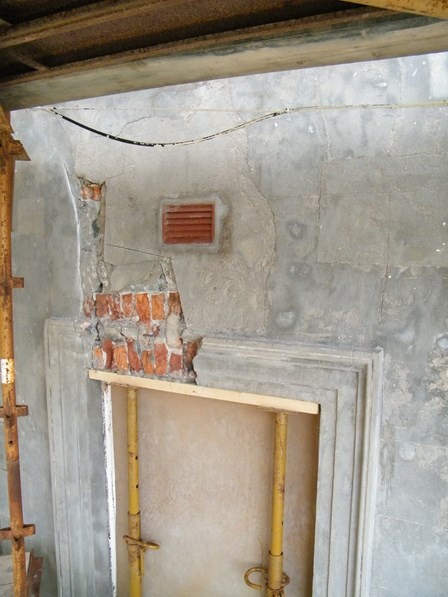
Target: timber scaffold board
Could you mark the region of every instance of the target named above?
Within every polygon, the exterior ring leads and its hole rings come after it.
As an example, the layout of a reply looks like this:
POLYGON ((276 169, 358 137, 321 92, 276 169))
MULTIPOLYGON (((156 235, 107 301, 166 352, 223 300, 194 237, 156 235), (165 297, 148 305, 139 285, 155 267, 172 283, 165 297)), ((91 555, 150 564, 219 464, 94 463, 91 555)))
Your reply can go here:
POLYGON ((298 399, 285 398, 224 389, 207 387, 198 385, 158 380, 157 379, 126 375, 121 375, 116 373, 97 370, 90 370, 88 378, 109 384, 118 386, 152 390, 184 395, 192 397, 203 398, 254 406, 270 410, 317 415, 320 411, 319 404, 298 399))

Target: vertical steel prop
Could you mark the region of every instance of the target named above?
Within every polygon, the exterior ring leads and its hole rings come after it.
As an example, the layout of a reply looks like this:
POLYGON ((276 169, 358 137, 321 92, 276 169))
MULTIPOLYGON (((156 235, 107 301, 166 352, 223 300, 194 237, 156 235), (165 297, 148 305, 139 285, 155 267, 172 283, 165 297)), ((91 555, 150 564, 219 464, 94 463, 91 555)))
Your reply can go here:
POLYGON ((271 538, 271 547, 269 553, 269 558, 267 582, 266 597, 283 597, 285 582, 283 571, 283 539, 284 511, 286 468, 288 416, 285 412, 278 412, 275 418, 275 434, 274 467, 272 497, 271 538))
POLYGON ((289 582, 289 578, 283 571, 283 536, 286 466, 287 444, 288 414, 284 412, 276 412, 275 417, 275 437, 272 497, 271 532, 271 543, 269 553, 268 568, 260 567, 253 567, 247 570, 244 576, 245 583, 250 587, 261 591, 265 588, 265 597, 283 597, 285 588, 289 582), (254 573, 261 573, 265 580, 265 586, 250 581, 250 576, 254 573))
POLYGON ((18 417, 28 415, 28 406, 16 404, 13 329, 13 301, 12 292, 14 288, 23 288, 23 279, 12 277, 11 252, 12 206, 15 160, 25 160, 29 159, 21 144, 13 138, 9 119, 0 108, 0 354, 2 397, 2 405, 0 409, 0 416, 3 420, 4 441, 6 461, 10 522, 10 527, 0 530, 0 540, 10 540, 12 544, 12 559, 15 597, 26 597, 28 593, 25 554, 25 537, 35 534, 35 525, 23 525, 23 515, 18 434, 18 417))
POLYGON ((127 442, 128 464, 128 534, 123 537, 128 546, 129 576, 129 597, 142 597, 142 578, 144 571, 144 552, 149 549, 154 550, 160 549, 158 544, 141 540, 141 522, 139 496, 138 442, 138 413, 137 390, 129 387, 126 392, 127 410, 127 442))

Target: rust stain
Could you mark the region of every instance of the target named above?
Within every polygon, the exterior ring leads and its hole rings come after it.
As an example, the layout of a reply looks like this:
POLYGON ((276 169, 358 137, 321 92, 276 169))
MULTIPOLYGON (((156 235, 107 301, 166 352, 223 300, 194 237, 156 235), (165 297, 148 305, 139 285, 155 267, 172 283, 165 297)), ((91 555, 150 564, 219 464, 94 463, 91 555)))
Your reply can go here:
MULTIPOLYGON (((19 287, 11 273, 11 238, 14 161, 23 154, 20 143, 12 139, 9 123, 2 111, 0 111, 0 122, 2 132, 0 146, 2 150, 0 156, 0 247, 1 251, 0 268, 1 305, 0 312, 0 357, 2 392, 2 405, 1 414, 4 419, 4 442, 6 462, 10 524, 10 528, 0 530, 0 540, 11 540, 15 597, 24 597, 28 594, 27 587, 24 537, 35 533, 34 525, 23 525, 23 516, 17 417, 19 416, 16 402, 13 330, 13 308, 12 287, 19 287)), ((21 415, 25 414, 22 408, 21 415)))

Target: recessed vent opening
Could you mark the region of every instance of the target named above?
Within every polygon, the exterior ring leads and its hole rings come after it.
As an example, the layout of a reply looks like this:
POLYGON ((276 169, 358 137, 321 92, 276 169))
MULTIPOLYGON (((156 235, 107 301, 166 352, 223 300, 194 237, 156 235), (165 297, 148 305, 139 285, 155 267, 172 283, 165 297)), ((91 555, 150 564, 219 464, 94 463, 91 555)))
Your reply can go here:
POLYGON ((176 245, 177 244, 213 244, 215 236, 215 204, 210 202, 208 203, 203 203, 167 205, 163 205, 162 220, 162 239, 164 244, 176 245))

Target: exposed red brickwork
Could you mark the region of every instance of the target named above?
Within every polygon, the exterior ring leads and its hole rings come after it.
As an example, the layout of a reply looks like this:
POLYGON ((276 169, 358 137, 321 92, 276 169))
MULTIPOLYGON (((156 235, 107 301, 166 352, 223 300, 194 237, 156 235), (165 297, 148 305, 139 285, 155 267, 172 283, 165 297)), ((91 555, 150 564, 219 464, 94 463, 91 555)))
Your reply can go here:
POLYGON ((158 294, 153 294, 151 297, 151 314, 153 320, 165 320, 165 298, 164 294, 160 293, 158 294))
POLYGON ((193 340, 195 341, 190 341, 184 344, 184 351, 183 360, 186 373, 193 371, 193 360, 197 353, 200 344, 199 340, 193 340))
POLYGON ((170 372, 172 375, 181 376, 183 371, 183 361, 182 354, 174 354, 174 353, 170 355, 169 368, 170 366, 170 372))
POLYGON ((85 316, 88 317, 92 317, 94 314, 95 307, 95 303, 93 297, 89 296, 84 299, 83 304, 83 311, 85 316))
POLYGON ((104 361, 104 355, 102 347, 98 345, 97 345, 93 347, 92 358, 92 363, 94 368, 97 369, 103 369, 105 364, 104 361))
POLYGON ((135 316, 136 312, 134 302, 134 295, 131 293, 121 295, 121 308, 122 314, 124 318, 130 318, 135 316))
POLYGON ((96 306, 96 315, 98 318, 102 318, 107 316, 108 314, 108 306, 107 295, 103 294, 98 294, 97 293, 95 302, 96 306))
POLYGON ((155 374, 159 376, 165 376, 168 371, 167 366, 168 352, 166 344, 157 342, 154 347, 155 369, 155 374))
POLYGON ((144 350, 143 352, 142 350, 142 361, 144 373, 147 375, 152 375, 156 372, 155 371, 152 352, 148 350, 144 350))
POLYGON ((140 358, 134 344, 134 341, 127 339, 128 361, 130 370, 133 372, 140 372, 142 368, 142 364, 141 363, 140 358))
POLYGON ((119 318, 121 314, 120 309, 120 299, 119 295, 115 294, 109 294, 111 295, 107 295, 107 298, 109 313, 112 320, 115 320, 119 318))
POLYGON ((102 345, 102 349, 104 353, 104 368, 106 369, 110 369, 112 368, 113 358, 113 352, 114 348, 113 343, 111 339, 107 338, 108 339, 104 339, 102 345))
POLYGON ((135 299, 136 311, 140 321, 144 323, 149 323, 150 319, 150 315, 149 298, 148 293, 139 293, 135 295, 135 299))
POLYGON ((113 357, 112 368, 116 369, 119 373, 128 372, 128 360, 126 346, 123 342, 122 344, 115 344, 113 348, 113 357))
POLYGON ((168 302, 168 306, 169 314, 174 313, 178 315, 182 315, 182 309, 181 305, 180 296, 178 292, 171 292, 169 293, 168 302))
POLYGON ((101 201, 103 185, 98 184, 85 181, 81 189, 81 198, 85 201, 90 200, 97 201, 101 201))
MULTIPOLYGON (((119 295, 115 294, 96 294, 96 317, 101 318, 108 316, 113 320, 115 320, 119 318, 121 314, 120 307, 120 299, 119 295)), ((87 299, 83 302, 86 303, 87 299)))
POLYGON ((99 293, 92 297, 87 297, 84 302, 84 312, 87 317, 98 317, 100 339, 92 350, 92 364, 94 368, 113 371, 124 374, 141 375, 180 379, 184 381, 192 381, 195 377, 193 366, 193 359, 200 343, 196 340, 183 343, 182 332, 185 328, 179 292, 133 292, 127 291, 120 293, 99 293))

